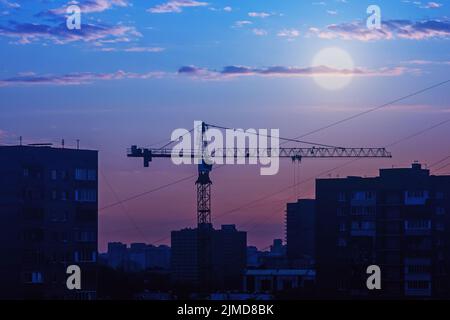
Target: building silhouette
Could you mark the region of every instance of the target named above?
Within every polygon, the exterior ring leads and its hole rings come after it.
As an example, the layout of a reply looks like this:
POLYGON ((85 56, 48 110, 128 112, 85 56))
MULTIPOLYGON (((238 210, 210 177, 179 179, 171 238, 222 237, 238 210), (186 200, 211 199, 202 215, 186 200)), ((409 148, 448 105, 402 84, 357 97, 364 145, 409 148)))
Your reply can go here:
POLYGON ((350 298, 448 298, 450 291, 450 276, 449 272, 450 260, 450 176, 434 176, 416 162, 411 168, 381 169, 378 177, 369 178, 353 177, 342 179, 320 179, 316 181, 316 225, 317 281, 319 292, 325 296, 350 298), (366 270, 369 265, 378 265, 381 269, 381 290, 368 290, 366 284, 367 277, 366 270))
POLYGON ((315 253, 315 199, 300 199, 295 203, 288 203, 286 211, 286 245, 287 257, 291 264, 294 264, 299 261, 304 261, 309 258, 310 262, 314 257, 315 253))
POLYGON ((171 261, 172 275, 173 283, 177 286, 186 286, 201 291, 241 289, 247 260, 246 232, 241 231, 237 231, 235 225, 222 225, 221 229, 216 230, 209 224, 204 224, 195 229, 185 229, 171 232, 171 246, 172 252, 171 261))
POLYGON ((96 151, 54 148, 46 146, 0 146, 0 205, 1 221, 0 244, 0 298, 11 299, 92 299, 96 297, 97 270, 96 266, 97 256, 97 230, 98 218, 97 193, 98 187, 97 176, 98 156, 96 151), (81 269, 81 290, 68 290, 66 284, 66 268, 70 265, 78 265, 81 269))
POLYGON ((114 269, 119 269, 128 272, 137 272, 152 269, 170 269, 170 257, 171 251, 170 247, 163 245, 158 246, 148 245, 144 243, 131 243, 129 248, 127 245, 120 242, 108 243, 108 250, 104 255, 105 263, 110 267, 114 269))

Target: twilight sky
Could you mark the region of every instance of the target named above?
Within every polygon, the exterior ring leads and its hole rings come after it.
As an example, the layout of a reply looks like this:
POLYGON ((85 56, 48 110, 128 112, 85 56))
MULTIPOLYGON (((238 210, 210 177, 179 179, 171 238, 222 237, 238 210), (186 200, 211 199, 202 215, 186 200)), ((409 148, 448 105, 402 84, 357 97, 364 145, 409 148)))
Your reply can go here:
MULTIPOLYGON (((282 137, 296 137, 318 128, 449 79, 450 69, 450 1, 423 2, 400 0, 379 1, 333 0, 322 1, 238 0, 96 0, 78 1, 81 11, 81 30, 66 29, 65 8, 72 2, 44 0, 0 0, 0 144, 17 144, 19 136, 24 136, 24 143, 51 142, 58 144, 62 137, 70 147, 80 138, 81 147, 100 150, 100 249, 109 241, 169 243, 170 230, 195 225, 195 203, 194 178, 111 207, 117 202, 196 173, 196 166, 175 167, 169 161, 157 160, 144 170, 140 160, 126 158, 126 148, 133 144, 148 146, 168 139, 175 128, 192 129, 194 119, 235 128, 279 128, 282 137), (375 3, 381 8, 382 30, 370 30, 366 27, 367 7, 375 3)), ((447 144, 450 125, 444 124, 390 147, 394 158, 382 160, 361 160, 334 170, 349 160, 305 160, 298 169, 289 161, 283 161, 279 175, 262 177, 256 166, 224 167, 213 170, 213 221, 215 225, 235 222, 240 230, 248 230, 248 242, 261 248, 268 246, 272 239, 284 237, 283 215, 286 202, 300 197, 314 197, 314 177, 357 175, 374 176, 380 167, 407 166, 415 160, 431 164, 449 155, 450 148, 447 144), (302 180, 308 180, 297 188, 287 188, 302 180)), ((450 119, 450 83, 309 136, 305 140, 341 146, 385 146, 450 119)), ((439 170, 435 174, 450 173, 450 165, 439 170)))

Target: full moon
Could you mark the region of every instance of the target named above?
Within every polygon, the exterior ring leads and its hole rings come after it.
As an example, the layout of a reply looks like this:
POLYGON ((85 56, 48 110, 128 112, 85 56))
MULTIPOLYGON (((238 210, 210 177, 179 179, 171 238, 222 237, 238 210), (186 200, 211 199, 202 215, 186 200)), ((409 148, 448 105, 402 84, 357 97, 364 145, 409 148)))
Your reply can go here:
MULTIPOLYGON (((354 69, 354 64, 350 55, 345 51, 339 48, 335 47, 323 49, 316 54, 312 62, 312 67, 326 67, 330 68, 334 70, 340 70, 349 71, 354 69)), ((323 88, 330 90, 338 90, 343 88, 351 82, 352 76, 351 74, 340 74, 336 73, 331 75, 321 74, 314 75, 313 77, 316 83, 323 88)))

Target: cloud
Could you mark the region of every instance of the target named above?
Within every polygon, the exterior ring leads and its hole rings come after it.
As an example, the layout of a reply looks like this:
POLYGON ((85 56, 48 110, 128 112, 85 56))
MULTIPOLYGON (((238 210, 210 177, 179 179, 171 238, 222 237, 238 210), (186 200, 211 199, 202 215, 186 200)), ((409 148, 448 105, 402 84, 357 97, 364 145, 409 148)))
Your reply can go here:
POLYGON ((6 0, 0 0, 0 4, 4 5, 5 6, 10 9, 17 9, 21 7, 22 6, 18 3, 6 0))
POLYGON ((209 4, 210 3, 191 0, 173 0, 156 6, 149 9, 147 11, 151 13, 181 13, 183 8, 192 7, 197 7, 208 6, 209 4))
POLYGON ((185 75, 200 79, 211 80, 216 80, 223 79, 246 76, 284 77, 299 77, 322 76, 355 76, 376 77, 399 76, 409 72, 416 72, 416 70, 400 67, 389 68, 369 69, 365 68, 343 69, 338 69, 324 66, 308 67, 297 67, 275 66, 264 68, 254 68, 246 66, 231 65, 225 67, 220 71, 211 70, 194 66, 183 66, 178 71, 178 75, 185 75))
POLYGON ((27 23, 20 23, 11 20, 9 26, 0 26, 0 36, 3 36, 18 39, 18 43, 25 44, 37 41, 48 40, 58 44, 64 44, 78 41, 91 42, 99 41, 120 42, 128 40, 128 37, 139 37, 142 35, 133 27, 118 25, 114 26, 102 25, 84 24, 80 30, 68 30, 65 23, 54 25, 27 23))
POLYGON ((450 37, 450 19, 444 19, 424 20, 415 22, 407 20, 391 20, 383 21, 381 29, 375 29, 371 30, 366 27, 365 23, 358 21, 347 23, 329 25, 323 29, 313 28, 309 28, 309 35, 314 35, 323 39, 335 39, 352 40, 367 41, 386 40, 399 39, 422 40, 436 38, 446 38, 450 37))
POLYGON ((33 74, 35 73, 20 74, 16 76, 0 80, 0 86, 23 85, 77 85, 88 84, 97 81, 122 80, 125 79, 145 79, 162 77, 165 73, 161 72, 135 73, 120 70, 112 73, 95 73, 91 72, 77 73, 72 73, 61 75, 55 75, 51 74, 43 75, 33 74))
POLYGON ((236 21, 233 26, 233 27, 238 28, 240 28, 246 25, 251 25, 252 23, 251 21, 245 20, 239 20, 241 21, 236 21))
POLYGON ((66 15, 66 12, 68 5, 72 4, 79 6, 82 14, 86 14, 102 12, 111 9, 115 6, 122 7, 127 7, 130 5, 128 0, 85 0, 87 1, 79 2, 75 1, 71 1, 66 5, 55 9, 51 9, 47 11, 39 13, 38 16, 49 15, 66 15))
POLYGON ((441 3, 433 2, 428 2, 428 3, 422 6, 421 7, 421 8, 430 9, 435 9, 439 8, 443 6, 441 3))
POLYGON ((330 15, 338 15, 338 11, 336 10, 327 10, 327 13, 330 15))
POLYGON ((277 34, 277 36, 282 37, 284 37, 292 39, 297 37, 301 34, 300 33, 297 29, 281 29, 277 34))
POLYGON ((268 34, 268 32, 266 30, 262 29, 261 29, 256 28, 252 29, 252 31, 255 35, 260 36, 264 36, 268 34))
POLYGON ((104 73, 90 72, 80 72, 68 73, 59 75, 55 74, 37 74, 33 72, 26 72, 17 74, 16 76, 0 79, 0 87, 21 86, 44 85, 64 86, 71 85, 84 85, 101 81, 126 80, 133 79, 142 80, 160 78, 170 78, 176 76, 187 76, 194 79, 207 80, 225 80, 247 76, 274 77, 300 77, 323 76, 331 77, 348 76, 373 77, 386 77, 399 76, 408 73, 416 73, 417 69, 410 69, 402 67, 371 69, 364 68, 344 69, 337 69, 323 66, 311 67, 301 67, 275 66, 263 68, 258 68, 236 65, 229 65, 219 71, 193 66, 183 66, 175 73, 159 71, 153 71, 141 73, 119 70, 115 72, 104 73))
POLYGON ((233 9, 231 8, 233 7, 227 6, 223 8, 223 11, 227 12, 231 12, 233 9))
POLYGON ((417 59, 415 60, 410 60, 402 62, 403 64, 416 65, 450 65, 450 61, 441 61, 423 60, 417 59))
POLYGON ((249 11, 248 16, 251 17, 266 18, 272 15, 272 14, 264 12, 250 12, 249 11))
POLYGON ((101 48, 100 51, 109 52, 116 52, 120 51, 125 52, 137 52, 142 53, 140 52, 154 53, 161 52, 165 50, 165 48, 159 47, 138 47, 122 48, 118 48, 104 47, 106 48, 101 48))

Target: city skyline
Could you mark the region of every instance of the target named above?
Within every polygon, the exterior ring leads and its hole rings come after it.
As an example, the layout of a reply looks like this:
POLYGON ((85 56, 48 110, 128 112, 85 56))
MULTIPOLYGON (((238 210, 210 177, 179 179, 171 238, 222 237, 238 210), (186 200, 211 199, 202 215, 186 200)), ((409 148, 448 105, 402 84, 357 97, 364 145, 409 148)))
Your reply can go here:
MULTIPOLYGON (((450 63, 449 47, 450 21, 448 15, 450 2, 378 1, 382 17, 382 30, 369 31, 366 27, 368 1, 279 2, 237 1, 156 1, 100 0, 80 1, 82 23, 80 32, 65 29, 65 1, 0 1, 0 97, 1 101, 0 144, 18 144, 20 135, 25 143, 51 142, 58 146, 63 138, 67 147, 75 147, 78 138, 82 148, 99 150, 99 249, 104 252, 107 242, 118 241, 169 244, 171 230, 195 225, 195 177, 116 205, 124 200, 196 174, 196 166, 175 166, 168 162, 155 160, 149 168, 142 168, 141 162, 126 158, 126 149, 133 144, 146 146, 168 139, 175 128, 190 128, 195 119, 234 128, 280 128, 280 136, 293 138, 447 80, 450 63), (321 51, 327 48, 336 48, 346 53, 323 70, 314 65, 321 51), (351 81, 339 90, 326 90, 327 77, 334 81, 340 77, 351 81)), ((261 177, 256 166, 214 168, 211 177, 213 184, 212 220, 215 226, 231 223, 248 233, 248 244, 264 248, 275 238, 283 238, 284 205, 301 197, 314 198, 314 177, 358 175, 375 176, 380 168, 407 167, 415 160, 431 165, 449 154, 438 142, 450 133, 446 120, 450 117, 447 84, 338 125, 307 136, 305 140, 341 146, 389 147, 393 159, 362 160, 345 165, 349 160, 305 160, 298 169, 288 161, 281 161, 280 173, 273 177, 261 177), (296 193, 290 186, 301 181, 301 191, 296 193)), ((450 174, 450 167, 431 173, 450 174)), ((449 161, 445 161, 433 169, 440 168, 449 161)))

